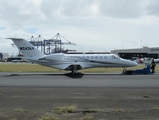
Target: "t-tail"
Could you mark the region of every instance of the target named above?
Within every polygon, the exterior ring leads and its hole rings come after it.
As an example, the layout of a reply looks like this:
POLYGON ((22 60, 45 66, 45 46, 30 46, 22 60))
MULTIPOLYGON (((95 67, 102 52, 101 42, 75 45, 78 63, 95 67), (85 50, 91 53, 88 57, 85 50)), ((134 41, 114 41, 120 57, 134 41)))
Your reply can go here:
POLYGON ((24 58, 35 57, 39 58, 44 56, 45 55, 41 52, 30 43, 27 41, 23 39, 19 38, 8 38, 6 39, 11 39, 17 47, 19 50, 19 52, 23 54, 24 58))

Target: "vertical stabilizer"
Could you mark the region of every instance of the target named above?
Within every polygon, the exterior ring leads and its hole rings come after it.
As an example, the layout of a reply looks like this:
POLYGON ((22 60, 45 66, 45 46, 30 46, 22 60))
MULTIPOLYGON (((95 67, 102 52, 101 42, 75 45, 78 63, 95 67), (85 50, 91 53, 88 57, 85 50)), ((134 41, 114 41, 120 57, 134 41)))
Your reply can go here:
POLYGON ((45 55, 41 52, 30 43, 27 41, 23 39, 19 38, 8 38, 6 39, 11 39, 17 47, 21 53, 22 53, 24 57, 41 57, 45 55))

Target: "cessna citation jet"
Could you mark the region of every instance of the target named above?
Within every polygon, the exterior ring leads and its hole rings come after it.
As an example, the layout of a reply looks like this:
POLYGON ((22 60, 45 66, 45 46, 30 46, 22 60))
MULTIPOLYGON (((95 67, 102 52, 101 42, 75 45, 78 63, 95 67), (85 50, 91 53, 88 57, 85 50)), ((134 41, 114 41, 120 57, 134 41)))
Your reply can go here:
POLYGON ((62 70, 68 70, 72 71, 72 74, 76 74, 78 70, 82 69, 100 67, 129 67, 136 66, 137 64, 136 62, 120 58, 120 57, 114 54, 70 54, 58 53, 54 54, 46 55, 41 52, 30 43, 27 41, 23 39, 19 38, 6 38, 12 40, 19 50, 23 55, 25 60, 26 60, 42 65, 50 67, 55 68, 62 70))

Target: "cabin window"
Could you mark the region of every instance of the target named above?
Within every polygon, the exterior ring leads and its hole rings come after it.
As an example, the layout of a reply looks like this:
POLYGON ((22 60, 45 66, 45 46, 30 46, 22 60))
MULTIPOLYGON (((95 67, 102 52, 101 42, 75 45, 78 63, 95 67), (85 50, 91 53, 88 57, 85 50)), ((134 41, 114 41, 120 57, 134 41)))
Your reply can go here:
POLYGON ((88 59, 89 59, 89 56, 85 57, 88 59))
POLYGON ((98 59, 98 56, 95 56, 95 59, 98 59))
POLYGON ((102 59, 102 56, 100 56, 100 59, 102 59))
POLYGON ((91 59, 94 59, 93 55, 92 57, 91 55, 91 59))
POLYGON ((104 56, 104 59, 107 59, 107 56, 104 56))

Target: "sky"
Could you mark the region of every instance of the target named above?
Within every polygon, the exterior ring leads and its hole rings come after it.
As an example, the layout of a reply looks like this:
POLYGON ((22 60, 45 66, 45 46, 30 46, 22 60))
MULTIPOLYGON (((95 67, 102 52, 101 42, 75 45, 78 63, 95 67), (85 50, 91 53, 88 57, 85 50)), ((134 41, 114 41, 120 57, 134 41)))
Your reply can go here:
MULTIPOLYGON (((98 51, 109 52, 115 49, 123 49, 140 48, 144 46, 153 47, 159 47, 159 0, 24 0, 26 1, 18 0, 0 0, 0 52, 8 53, 13 54, 17 54, 18 51, 16 47, 12 45, 12 41, 4 38, 14 37, 27 39, 34 35, 35 38, 39 35, 46 39, 49 39, 53 37, 58 33, 71 42, 75 43, 77 45, 65 45, 65 49, 74 49, 78 51, 98 51)), ((65 40, 62 41, 65 42, 65 40)))

